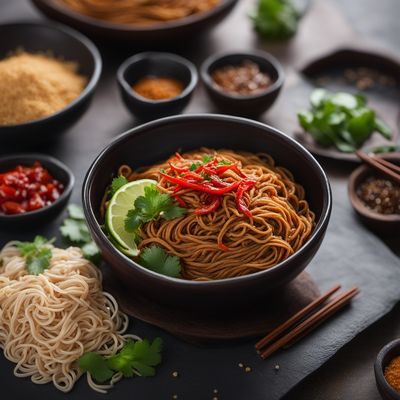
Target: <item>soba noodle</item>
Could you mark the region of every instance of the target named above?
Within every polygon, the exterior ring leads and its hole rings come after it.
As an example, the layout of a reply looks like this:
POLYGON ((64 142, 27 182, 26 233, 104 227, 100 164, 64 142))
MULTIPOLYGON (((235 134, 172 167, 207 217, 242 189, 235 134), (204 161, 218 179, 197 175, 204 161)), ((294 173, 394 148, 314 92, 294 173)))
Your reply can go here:
POLYGON ((215 7, 221 0, 58 0, 60 1, 75 11, 91 17, 113 23, 139 25, 143 26, 157 24, 173 20, 184 18, 191 15, 203 12, 215 7))
MULTIPOLYGON (((159 245, 170 254, 180 258, 182 266, 182 278, 192 280, 216 280, 249 274, 270 268, 287 258, 302 247, 310 236, 314 226, 314 214, 309 208, 303 187, 294 181, 292 174, 286 169, 274 165, 274 160, 266 154, 255 154, 222 150, 201 149, 195 152, 183 154, 182 158, 194 161, 201 160, 203 155, 213 153, 218 160, 228 160, 232 163, 237 163, 243 172, 258 181, 245 196, 252 218, 250 219, 237 209, 234 192, 224 195, 219 209, 207 215, 195 215, 194 210, 204 202, 203 194, 192 189, 184 189, 178 194, 187 205, 189 211, 185 216, 170 220, 156 219, 141 226, 140 235, 143 239, 139 244, 140 249, 153 244, 159 245)), ((168 161, 141 171, 133 172, 129 166, 124 165, 120 167, 119 174, 127 177, 129 181, 147 178, 158 180, 158 190, 172 194, 171 185, 164 178, 160 179, 160 169, 168 169, 168 161)), ((225 177, 226 182, 234 181, 235 173, 229 170, 225 177)))
MULTIPOLYGON (((0 257, 2 264, 0 268, 0 346, 6 358, 15 363, 14 374, 18 377, 29 377, 36 385, 52 382, 56 388, 64 392, 70 391, 82 373, 79 369, 77 360, 85 353, 92 351, 102 355, 113 355, 121 348, 128 337, 140 339, 133 335, 124 334, 128 325, 128 318, 118 310, 118 305, 111 295, 102 291, 102 279, 100 271, 83 257, 79 248, 60 249, 52 247, 52 257, 49 268, 39 275, 28 275, 26 268, 25 261, 12 241, 1 250, 0 257)), ((117 381, 122 378, 121 374, 114 375, 109 385, 97 385, 87 373, 88 384, 95 390, 104 393, 117 381)))

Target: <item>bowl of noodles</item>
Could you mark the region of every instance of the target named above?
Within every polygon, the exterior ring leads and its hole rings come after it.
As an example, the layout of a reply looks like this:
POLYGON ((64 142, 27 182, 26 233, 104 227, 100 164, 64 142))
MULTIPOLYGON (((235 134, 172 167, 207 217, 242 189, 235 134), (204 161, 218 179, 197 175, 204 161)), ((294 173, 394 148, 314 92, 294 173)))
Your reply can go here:
POLYGON ((322 168, 309 152, 291 138, 273 128, 258 122, 232 116, 199 114, 174 116, 154 121, 133 129, 121 135, 105 148, 95 160, 86 174, 83 189, 83 205, 90 230, 106 261, 122 282, 133 290, 159 302, 183 307, 210 308, 226 308, 247 305, 273 293, 276 289, 292 280, 308 265, 320 246, 327 228, 331 210, 331 192, 329 182, 322 168))
POLYGON ((148 45, 178 41, 180 43, 185 38, 189 39, 203 31, 208 30, 228 15, 234 7, 238 0, 123 0, 116 1, 110 0, 98 1, 94 0, 32 0, 33 4, 48 17, 76 28, 90 36, 108 40, 129 42, 129 44, 148 45))

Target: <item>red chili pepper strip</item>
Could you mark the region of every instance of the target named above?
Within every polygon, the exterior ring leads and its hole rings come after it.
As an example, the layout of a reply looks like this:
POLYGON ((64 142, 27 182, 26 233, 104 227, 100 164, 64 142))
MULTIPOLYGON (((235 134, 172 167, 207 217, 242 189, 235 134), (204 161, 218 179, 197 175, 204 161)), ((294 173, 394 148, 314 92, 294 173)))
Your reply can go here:
POLYGON ((179 167, 170 162, 168 162, 168 163, 170 167, 174 172, 183 173, 187 172, 188 170, 188 168, 186 167, 179 167))
POLYGON ((173 177, 161 172, 160 175, 164 177, 168 181, 175 184, 203 192, 215 195, 222 195, 231 191, 235 190, 239 185, 241 181, 237 181, 223 188, 215 188, 210 186, 198 184, 179 177, 173 177))
POLYGON ((245 192, 253 186, 254 186, 256 182, 251 180, 245 180, 247 181, 242 181, 238 188, 236 192, 236 204, 239 211, 240 211, 251 219, 252 218, 252 214, 248 208, 245 202, 243 197, 245 192))
POLYGON ((224 251, 229 251, 229 249, 226 245, 221 242, 222 243, 218 243, 218 248, 224 251))
POLYGON ((174 196, 173 194, 173 197, 181 207, 187 207, 186 203, 185 202, 180 196, 175 194, 174 196))
POLYGON ((180 160, 184 160, 184 159, 177 151, 175 154, 176 158, 178 158, 180 160))
POLYGON ((214 185, 215 187, 219 187, 220 188, 225 187, 229 185, 230 184, 220 179, 219 177, 215 176, 211 176, 210 181, 210 183, 214 185))
POLYGON ((190 171, 188 171, 184 173, 183 177, 186 178, 191 178, 198 181, 203 181, 204 179, 205 178, 198 174, 195 174, 197 173, 190 171))
POLYGON ((215 211, 219 208, 220 204, 220 198, 218 197, 214 197, 211 202, 210 204, 202 206, 203 207, 198 208, 195 210, 195 214, 200 215, 205 215, 215 211))

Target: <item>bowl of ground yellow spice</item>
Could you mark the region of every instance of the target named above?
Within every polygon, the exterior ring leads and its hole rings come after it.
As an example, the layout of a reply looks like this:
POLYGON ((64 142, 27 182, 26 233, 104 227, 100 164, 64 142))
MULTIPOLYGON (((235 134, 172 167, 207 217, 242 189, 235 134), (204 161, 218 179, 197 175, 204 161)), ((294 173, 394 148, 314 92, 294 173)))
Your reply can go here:
POLYGON ((174 54, 157 52, 144 52, 136 55, 126 60, 120 67, 117 73, 117 79, 123 101, 130 112, 137 118, 141 120, 151 120, 170 115, 178 114, 182 112, 188 104, 198 81, 198 75, 195 66, 189 61, 184 58, 174 54))
POLYGON ((384 346, 380 351, 375 362, 374 369, 377 386, 382 399, 387 400, 400 400, 400 339, 397 339, 384 346))
POLYGON ((17 23, 0 25, 0 36, 8 40, 0 40, 0 142, 16 142, 20 145, 38 143, 56 138, 59 133, 63 132, 82 116, 89 104, 101 72, 101 57, 93 43, 78 32, 60 25, 37 23, 17 23))

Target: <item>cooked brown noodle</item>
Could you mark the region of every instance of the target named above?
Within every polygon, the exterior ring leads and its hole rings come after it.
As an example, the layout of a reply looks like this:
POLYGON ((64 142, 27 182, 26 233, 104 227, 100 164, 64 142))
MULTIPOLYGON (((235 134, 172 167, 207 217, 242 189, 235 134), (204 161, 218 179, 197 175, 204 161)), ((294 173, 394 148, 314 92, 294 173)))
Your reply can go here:
POLYGON ((79 13, 98 19, 113 23, 139 25, 143 26, 157 24, 187 17, 191 15, 207 11, 218 4, 221 0, 58 0, 60 1, 79 13))
MULTIPOLYGON (((219 161, 223 159, 238 163, 242 171, 250 177, 255 177, 257 182, 247 195, 247 203, 253 216, 252 221, 237 210, 234 192, 224 195, 221 208, 209 215, 196 215, 193 211, 202 204, 202 194, 191 189, 185 189, 178 193, 188 206, 188 213, 183 217, 171 220, 160 219, 144 224, 140 232, 143 239, 139 244, 141 249, 152 244, 160 245, 171 254, 179 257, 183 268, 182 277, 191 280, 213 280, 245 275, 270 268, 287 258, 302 247, 309 238, 314 226, 314 215, 306 201, 303 187, 295 182, 292 175, 288 170, 274 165, 274 160, 268 155, 220 150, 200 149, 202 150, 181 155, 186 159, 201 160, 204 154, 214 153, 219 161), (222 244, 229 248, 225 252, 218 246, 222 244)), ((167 162, 150 167, 143 171, 134 172, 126 165, 120 166, 119 173, 131 181, 148 178, 157 180, 159 190, 171 193, 170 184, 163 179, 159 180, 159 170, 168 168, 167 162)))
MULTIPOLYGON (((128 318, 118 310, 118 305, 111 295, 102 291, 101 274, 97 268, 82 256, 80 249, 70 248, 64 250, 52 247, 52 257, 49 269, 37 276, 27 274, 25 259, 21 257, 15 243, 11 242, 0 251, 0 259, 2 266, 0 270, 0 346, 6 358, 15 363, 14 374, 18 377, 30 377, 33 383, 42 384, 53 382, 56 388, 64 392, 70 391, 81 375, 77 360, 85 353, 92 351, 104 355, 113 355, 121 348, 128 337, 140 339, 133 335, 124 334, 128 325, 128 318)), ((87 373, 88 384, 95 390, 104 393, 122 378, 122 374, 115 374, 108 385, 96 384, 87 373)))

